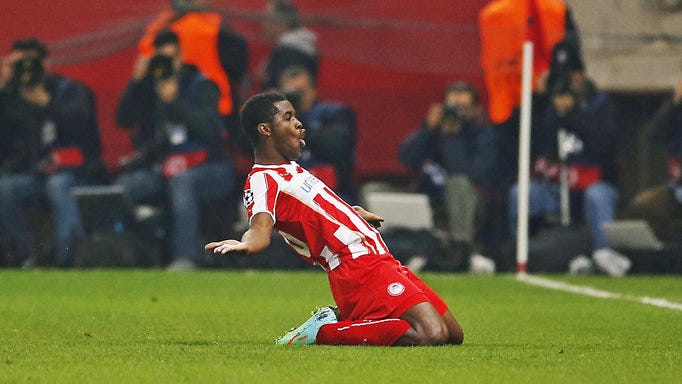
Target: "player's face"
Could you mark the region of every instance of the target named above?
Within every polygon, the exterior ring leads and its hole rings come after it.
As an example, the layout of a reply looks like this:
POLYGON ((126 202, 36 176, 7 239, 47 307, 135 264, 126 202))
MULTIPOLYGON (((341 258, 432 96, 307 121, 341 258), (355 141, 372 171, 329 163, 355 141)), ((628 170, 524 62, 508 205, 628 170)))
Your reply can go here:
POLYGON ((294 109, 290 102, 285 100, 273 104, 278 108, 278 112, 275 116, 272 123, 272 138, 276 149, 286 160, 290 161, 298 159, 301 156, 302 150, 305 145, 304 136, 305 138, 305 131, 301 122, 296 118, 294 109))

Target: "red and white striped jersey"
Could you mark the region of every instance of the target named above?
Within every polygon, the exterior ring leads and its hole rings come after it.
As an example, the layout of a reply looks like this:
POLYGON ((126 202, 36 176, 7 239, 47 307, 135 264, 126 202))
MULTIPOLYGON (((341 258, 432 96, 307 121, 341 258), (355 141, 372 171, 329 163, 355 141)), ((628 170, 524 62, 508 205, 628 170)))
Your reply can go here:
POLYGON ((293 161, 287 164, 277 165, 254 165, 245 183, 243 199, 248 212, 249 222, 255 214, 264 212, 272 216, 275 228, 282 236, 290 247, 309 263, 322 265, 326 270, 333 270, 348 257, 356 258, 371 254, 386 254, 388 250, 378 231, 372 227, 350 206, 336 195, 332 190, 316 177, 293 161))

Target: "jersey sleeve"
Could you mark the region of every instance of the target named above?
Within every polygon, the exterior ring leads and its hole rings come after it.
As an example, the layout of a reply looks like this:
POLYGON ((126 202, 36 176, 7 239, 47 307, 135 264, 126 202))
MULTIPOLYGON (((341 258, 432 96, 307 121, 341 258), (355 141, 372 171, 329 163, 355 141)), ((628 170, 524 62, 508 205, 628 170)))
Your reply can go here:
POLYGON ((253 216, 259 213, 264 212, 270 215, 275 223, 276 221, 276 204, 280 189, 276 180, 272 176, 265 172, 259 172, 250 175, 244 188, 243 203, 247 210, 248 219, 250 223, 253 216))

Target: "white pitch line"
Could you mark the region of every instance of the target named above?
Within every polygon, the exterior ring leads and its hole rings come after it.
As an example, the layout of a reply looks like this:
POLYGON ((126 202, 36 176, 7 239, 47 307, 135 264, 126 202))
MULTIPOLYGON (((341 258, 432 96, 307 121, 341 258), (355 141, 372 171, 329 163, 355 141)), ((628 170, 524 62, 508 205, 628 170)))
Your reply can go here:
POLYGON ((673 302, 666 299, 643 296, 638 296, 615 293, 597 289, 587 286, 574 285, 535 276, 524 274, 517 275, 517 280, 521 281, 528 284, 556 290, 579 294, 594 297, 608 299, 618 299, 636 302, 653 306, 675 310, 682 311, 682 303, 673 302))

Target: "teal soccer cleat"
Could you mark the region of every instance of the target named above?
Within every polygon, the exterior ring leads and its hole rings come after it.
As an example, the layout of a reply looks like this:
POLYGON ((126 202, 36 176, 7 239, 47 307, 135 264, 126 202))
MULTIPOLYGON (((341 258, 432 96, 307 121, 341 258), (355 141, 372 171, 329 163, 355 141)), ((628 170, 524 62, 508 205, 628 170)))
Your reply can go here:
POLYGON ((316 310, 310 318, 298 327, 291 330, 275 341, 276 345, 286 346, 291 345, 309 345, 315 343, 317 334, 320 328, 324 325, 338 322, 337 321, 337 316, 334 310, 330 307, 323 307, 316 310))

